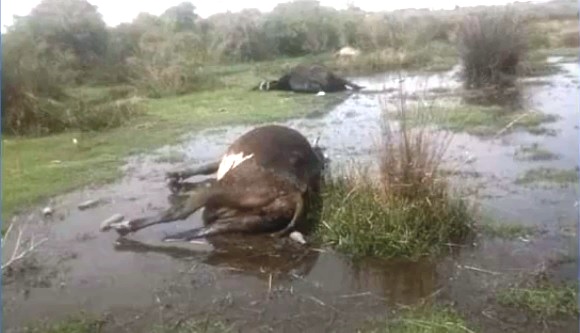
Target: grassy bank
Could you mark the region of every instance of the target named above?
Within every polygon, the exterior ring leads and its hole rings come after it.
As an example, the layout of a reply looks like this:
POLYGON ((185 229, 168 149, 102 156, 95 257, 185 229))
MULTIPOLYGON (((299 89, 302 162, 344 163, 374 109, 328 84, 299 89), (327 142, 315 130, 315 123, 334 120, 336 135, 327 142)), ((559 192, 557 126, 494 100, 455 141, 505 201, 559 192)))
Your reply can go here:
POLYGON ((372 328, 361 331, 368 333, 420 333, 424 332, 439 333, 470 333, 475 332, 459 314, 453 309, 435 306, 421 306, 423 307, 412 308, 405 311, 396 318, 382 322, 374 323, 372 328))
MULTIPOLYGON (((262 72, 279 70, 287 62, 279 61, 258 66, 247 65, 230 68, 212 68, 219 75, 221 87, 180 96, 155 99, 144 99, 140 102, 143 113, 120 127, 110 130, 94 132, 68 132, 36 138, 3 136, 2 170, 3 174, 2 199, 2 218, 6 219, 18 210, 45 198, 85 185, 106 182, 119 176, 123 158, 132 153, 143 152, 158 146, 177 142, 182 134, 213 126, 230 124, 271 122, 304 115, 321 110, 327 110, 345 95, 339 94, 326 96, 322 98, 311 95, 300 95, 277 92, 253 92, 248 90, 262 79, 262 72), (72 144, 75 137, 79 144, 72 144)), ((108 88, 93 87, 74 90, 76 94, 84 94, 93 99, 102 98, 108 88)))

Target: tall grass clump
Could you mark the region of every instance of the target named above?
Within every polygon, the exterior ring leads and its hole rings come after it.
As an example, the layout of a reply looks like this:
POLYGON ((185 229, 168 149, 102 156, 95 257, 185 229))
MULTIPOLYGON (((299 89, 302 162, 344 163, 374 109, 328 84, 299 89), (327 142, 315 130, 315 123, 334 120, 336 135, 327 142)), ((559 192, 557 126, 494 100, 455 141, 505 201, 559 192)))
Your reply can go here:
POLYGON ((489 86, 503 86, 513 84, 519 72, 521 63, 527 53, 528 45, 528 38, 523 21, 510 11, 498 12, 491 11, 474 14, 465 18, 458 31, 458 50, 464 69, 464 78, 467 88, 479 88, 489 86))
POLYGON ((444 161, 444 155, 450 143, 450 135, 423 127, 407 126, 406 113, 406 103, 403 94, 397 111, 400 119, 398 127, 389 121, 387 104, 383 104, 383 128, 378 157, 378 173, 372 173, 367 171, 349 174, 343 177, 328 179, 325 185, 321 222, 319 233, 321 240, 343 252, 359 256, 404 257, 414 259, 422 256, 437 254, 451 243, 458 242, 467 235, 472 221, 468 204, 463 200, 455 196, 448 182, 440 171, 440 167, 444 161))

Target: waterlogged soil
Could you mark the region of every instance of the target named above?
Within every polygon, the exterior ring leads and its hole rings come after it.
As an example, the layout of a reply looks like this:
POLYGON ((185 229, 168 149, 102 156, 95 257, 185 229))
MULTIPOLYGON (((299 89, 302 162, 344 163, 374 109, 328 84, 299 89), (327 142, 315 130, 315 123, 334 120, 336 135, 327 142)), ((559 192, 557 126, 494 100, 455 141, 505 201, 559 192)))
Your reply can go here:
MULTIPOLYGON (((577 184, 519 186, 516 181, 526 170, 541 167, 575 170, 578 166, 578 83, 573 79, 579 75, 578 64, 561 64, 563 73, 541 79, 549 84, 526 84, 521 92, 528 107, 560 116, 556 122, 544 125, 554 135, 535 135, 519 131, 509 132, 497 138, 482 138, 460 133, 455 135, 448 153, 454 165, 460 168, 455 178, 458 185, 477 186, 477 193, 465 194, 476 199, 485 214, 501 223, 515 223, 538 227, 543 232, 510 240, 480 235, 469 244, 451 247, 451 255, 417 262, 371 259, 355 260, 327 249, 301 245, 260 236, 231 239, 216 239, 213 243, 169 244, 160 242, 162 236, 201 225, 199 212, 184 221, 150 227, 123 240, 113 232, 99 233, 100 222, 118 212, 129 218, 153 214, 169 206, 169 192, 164 179, 165 172, 217 159, 230 142, 251 127, 241 126, 208 129, 185 138, 181 145, 163 148, 151 154, 129 158, 125 177, 116 183, 96 188, 90 187, 58 197, 16 218, 20 224, 27 223, 26 234, 48 239, 34 255, 14 265, 3 275, 3 332, 17 332, 39 320, 59 321, 80 312, 105 318, 104 332, 151 332, 154 324, 171 328, 189 318, 221 320, 244 332, 354 332, 372 318, 388 318, 400 304, 412 305, 426 298, 451 303, 472 323, 486 332, 533 331, 576 332, 577 318, 558 318, 539 325, 532 313, 500 307, 494 297, 497 292, 541 272, 556 280, 575 281, 577 270, 577 184), (527 161, 515 158, 516 150, 535 143, 556 154, 559 158, 546 161, 527 161), (85 210, 78 209, 79 204, 90 199, 101 200, 100 204, 85 210), (47 204, 55 210, 53 217, 42 217, 41 210, 47 204)), ((380 133, 380 98, 397 97, 398 75, 383 75, 355 80, 384 94, 354 93, 345 102, 326 113, 283 123, 301 131, 313 142, 317 137, 331 160, 333 171, 340 171, 346 164, 372 163, 380 133)), ((405 77, 405 91, 424 96, 452 92, 460 86, 454 71, 430 76, 413 75, 405 77)))

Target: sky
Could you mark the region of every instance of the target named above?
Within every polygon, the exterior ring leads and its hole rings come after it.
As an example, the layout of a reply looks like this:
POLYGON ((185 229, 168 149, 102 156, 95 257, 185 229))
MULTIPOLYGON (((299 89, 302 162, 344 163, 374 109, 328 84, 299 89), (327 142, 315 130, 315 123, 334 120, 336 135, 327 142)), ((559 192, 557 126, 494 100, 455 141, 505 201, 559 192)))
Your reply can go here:
MULTIPOLYGON (((349 2, 366 11, 392 10, 396 9, 411 8, 451 9, 456 6, 465 7, 479 5, 500 5, 509 3, 514 1, 506 0, 416 0, 396 1, 374 0, 320 0, 322 5, 334 7, 338 9, 345 8, 349 2)), ((104 20, 110 26, 115 26, 121 23, 132 21, 141 11, 156 15, 159 15, 169 8, 186 0, 168 0, 164 1, 154 0, 88 0, 91 4, 96 5, 104 20)), ((278 1, 274 0, 215 0, 211 1, 203 0, 189 0, 196 6, 198 15, 206 17, 216 13, 228 11, 235 12, 245 8, 256 8, 264 12, 273 9, 278 3, 287 2, 287 0, 278 1)), ((6 26, 10 26, 14 15, 27 15, 41 0, 9 0, 0 2, 1 8, 0 12, 2 29, 4 32, 6 26)), ((530 2, 540 2, 543 0, 533 0, 530 2)))

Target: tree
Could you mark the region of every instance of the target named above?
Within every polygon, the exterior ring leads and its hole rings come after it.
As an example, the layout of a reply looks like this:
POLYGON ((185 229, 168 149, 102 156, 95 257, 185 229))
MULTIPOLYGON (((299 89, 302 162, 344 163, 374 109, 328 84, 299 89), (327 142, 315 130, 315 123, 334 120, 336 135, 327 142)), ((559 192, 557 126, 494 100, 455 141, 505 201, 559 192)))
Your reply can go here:
POLYGON ((46 53, 72 51, 76 56, 81 68, 86 69, 99 60, 106 53, 108 33, 104 22, 96 7, 84 0, 43 0, 40 4, 32 10, 30 15, 21 19, 26 22, 18 22, 29 27, 35 39, 46 43, 46 53))
POLYGON ((168 9, 162 14, 161 18, 169 25, 171 30, 175 32, 192 31, 195 29, 195 24, 199 16, 195 12, 195 7, 192 3, 188 2, 184 2, 168 9))
POLYGON ((211 48, 212 50, 230 60, 246 61, 251 60, 262 60, 276 54, 276 51, 272 52, 271 43, 264 31, 262 24, 262 14, 257 10, 244 10, 239 13, 227 13, 215 15, 209 18, 213 32, 213 42, 211 48))
POLYGON ((332 8, 320 6, 319 1, 304 0, 278 4, 267 18, 264 24, 264 30, 275 43, 277 49, 281 54, 294 56, 309 53, 317 53, 334 49, 338 47, 340 43, 338 15, 337 11, 332 8))

